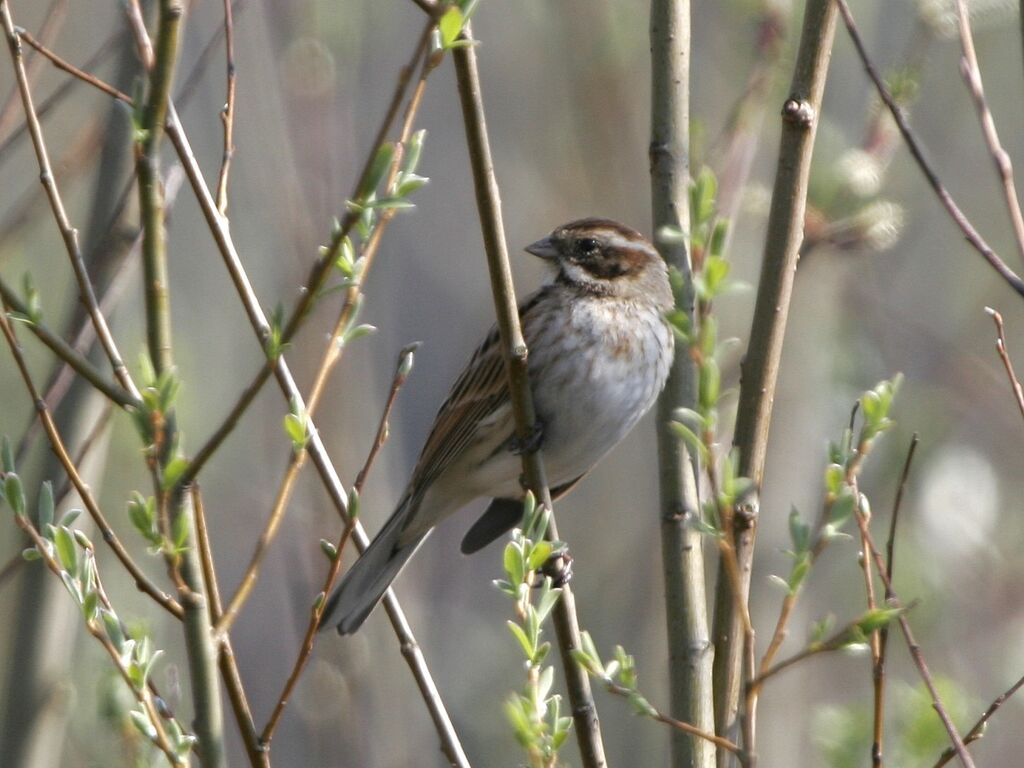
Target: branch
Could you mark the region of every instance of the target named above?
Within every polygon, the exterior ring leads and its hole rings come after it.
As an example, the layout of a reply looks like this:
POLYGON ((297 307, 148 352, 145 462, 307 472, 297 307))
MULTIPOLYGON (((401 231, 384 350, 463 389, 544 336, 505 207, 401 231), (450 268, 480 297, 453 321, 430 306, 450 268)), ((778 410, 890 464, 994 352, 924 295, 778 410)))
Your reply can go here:
MULTIPOLYGON (((463 44, 453 50, 453 55, 481 226, 516 429, 517 438, 526 441, 535 429, 535 411, 528 379, 527 348, 522 335, 503 228, 499 195, 488 139, 474 43, 468 22, 460 38, 463 44)), ((599 722, 587 673, 573 658, 572 652, 580 648, 580 635, 572 592, 566 584, 553 611, 554 621, 583 765, 589 768, 606 765, 599 722)), ((537 451, 523 453, 523 467, 527 484, 539 501, 550 510, 552 506, 541 453, 537 451)), ((546 534, 551 539, 559 539, 553 515, 546 534)))
POLYGON ((19 371, 34 404, 53 451, 64 469, 101 534, 134 580, 136 588, 149 595, 159 604, 177 618, 182 618, 183 610, 180 604, 153 584, 136 564, 115 534, 99 507, 89 488, 82 479, 68 453, 57 430, 45 401, 41 397, 28 369, 20 344, 5 313, 0 312, 0 329, 5 337, 19 371))
POLYGON ((1019 409, 1024 417, 1024 390, 1017 376, 1006 347, 1006 341, 1002 316, 999 312, 986 306, 986 311, 992 318, 997 330, 997 336, 996 347, 1005 369, 1019 409))
MULTIPOLYGON (((352 524, 346 525, 337 544, 322 588, 314 602, 303 643, 284 688, 260 737, 260 744, 268 751, 274 733, 286 706, 312 652, 320 624, 327 595, 331 594, 340 569, 344 550, 352 531, 352 524)), ((353 490, 357 497, 380 449, 387 438, 389 418, 399 391, 404 384, 411 368, 414 348, 406 347, 400 354, 388 397, 381 415, 375 438, 353 490)))
MULTIPOLYGON (((160 151, 170 106, 170 94, 178 52, 179 31, 184 10, 181 0, 160 0, 153 66, 149 72, 149 89, 141 112, 136 157, 141 219, 143 230, 142 255, 145 287, 146 339, 150 359, 157 376, 173 371, 171 324, 164 203, 160 167, 160 151)), ((167 555, 173 577, 180 570, 179 592, 184 604, 183 622, 191 685, 191 699, 195 716, 194 725, 205 768, 223 768, 226 764, 220 689, 216 666, 218 650, 211 636, 211 618, 202 576, 202 563, 195 543, 198 539, 191 495, 178 486, 159 496, 161 506, 169 509, 172 528, 183 516, 188 525, 188 541, 193 543, 180 554, 167 555)), ((167 414, 163 444, 158 448, 156 477, 160 477, 173 455, 176 438, 176 420, 173 413, 167 414)))
POLYGON ((0 0, 0 12, 10 51, 29 131, 35 151, 40 171, 40 177, 78 282, 80 296, 92 320, 115 375, 122 386, 135 400, 139 400, 139 393, 126 368, 104 318, 98 307, 95 294, 87 272, 78 241, 77 232, 72 226, 66 213, 53 173, 38 117, 35 110, 24 65, 19 34, 15 29, 6 0, 0 0))
POLYGON ((975 49, 968 11, 964 0, 956 0, 959 29, 963 54, 961 62, 961 71, 976 107, 983 134, 997 172, 1002 182, 1005 201, 1012 225, 1020 256, 1024 261, 1024 218, 1016 192, 1011 158, 1001 144, 992 114, 985 96, 980 68, 975 49))
MULTIPOLYGON (((964 738, 965 745, 981 739, 984 735, 987 724, 991 717, 1019 690, 1024 686, 1024 676, 1015 682, 1011 687, 994 700, 964 738)), ((932 768, 941 768, 956 756, 956 750, 952 747, 946 749, 932 768)))
MULTIPOLYGON (((176 112, 171 109, 167 131, 182 162, 215 242, 246 311, 247 317, 262 348, 269 336, 270 326, 249 280, 236 249, 226 221, 218 212, 209 188, 206 184, 176 112)), ((457 766, 468 766, 461 744, 431 676, 428 666, 403 612, 392 590, 387 591, 382 601, 402 649, 402 653, 418 685, 446 754, 457 766)), ((314 423, 310 419, 309 428, 311 436, 307 448, 333 506, 343 518, 347 520, 347 495, 314 423)), ((280 355, 271 367, 286 401, 304 407, 303 398, 284 357, 280 355)), ((368 545, 370 540, 357 520, 353 525, 352 538, 361 553, 368 545)), ((323 269, 323 276, 329 275, 329 269, 323 269)), ((334 259, 325 260, 330 267, 334 259)))
MULTIPOLYGON (((942 702, 920 647, 917 643, 905 613, 900 613, 898 620, 910 653, 916 667, 930 694, 933 707, 936 711, 953 745, 954 751, 965 768, 974 768, 974 763, 951 717, 942 702)), ((901 604, 896 595, 884 561, 875 545, 869 529, 866 517, 859 504, 855 507, 854 515, 868 554, 874 562, 878 573, 886 589, 887 594, 893 595, 889 600, 890 605, 899 608, 901 604)))
MULTIPOLYGON (((872 763, 875 768, 880 768, 883 763, 885 688, 885 667, 887 656, 889 626, 888 624, 879 631, 878 655, 875 661, 873 671, 874 698, 872 763)), ((890 524, 886 547, 886 572, 891 582, 893 577, 895 561, 895 543, 899 514, 913 460, 919 441, 917 432, 912 438, 902 471, 890 519, 890 524)), ((886 603, 894 597, 892 590, 886 587, 885 597, 886 603)))
POLYGON ((882 100, 891 113, 904 140, 923 174, 951 218, 960 229, 968 243, 977 250, 995 271, 1020 295, 1024 297, 1024 282, 992 249, 973 226, 942 183, 926 158, 902 111, 892 96, 869 58, 846 0, 835 0, 841 13, 848 32, 864 68, 882 100))
MULTIPOLYGON (((678 408, 697 408, 696 365, 686 349, 679 348, 657 407, 657 421, 662 569, 664 579, 671 719, 693 724, 698 731, 714 731, 714 718, 711 674, 712 654, 709 634, 702 533, 688 523, 701 515, 695 463, 686 446, 668 426, 678 408)), ((690 183, 689 128, 690 0, 655 0, 651 5, 650 31, 652 58, 651 181, 653 225, 656 241, 663 228, 672 227, 684 233, 690 230, 688 192, 690 183)), ((694 302, 691 262, 684 238, 677 243, 658 242, 663 258, 683 276, 683 287, 675 298, 676 306, 693 322, 694 302)), ((671 739, 672 766, 712 767, 714 763, 713 742, 692 738, 680 729, 671 739)))
MULTIPOLYGON (((737 475, 749 478, 758 492, 762 485, 768 432, 797 259, 802 236, 810 165, 835 27, 836 9, 831 0, 808 0, 790 93, 782 112, 782 134, 762 266, 747 355, 743 367, 734 442, 741 456, 737 475)), ((714 679, 717 734, 730 734, 736 719, 741 682, 744 646, 740 606, 736 605, 727 575, 720 564, 716 593, 713 639, 715 644, 714 679)), ((743 599, 748 597, 758 510, 756 500, 736 514, 735 548, 743 579, 743 599)), ((719 766, 728 765, 729 757, 719 754, 719 766)))
POLYGON ((221 114, 224 129, 223 152, 216 195, 218 209, 222 215, 227 215, 227 189, 231 160, 235 150, 233 139, 236 81, 236 71, 234 57, 233 13, 231 0, 224 0, 224 33, 226 44, 226 102, 221 114))

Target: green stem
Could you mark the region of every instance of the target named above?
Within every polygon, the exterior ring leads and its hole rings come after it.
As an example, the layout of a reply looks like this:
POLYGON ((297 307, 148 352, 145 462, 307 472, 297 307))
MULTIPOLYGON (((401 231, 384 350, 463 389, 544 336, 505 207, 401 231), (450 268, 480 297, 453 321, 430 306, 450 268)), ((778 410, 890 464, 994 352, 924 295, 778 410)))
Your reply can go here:
MULTIPOLYGON (((661 541, 669 658, 670 716, 675 720, 690 723, 703 732, 714 731, 711 673, 713 656, 709 636, 702 535, 688 523, 701 514, 694 462, 683 443, 667 427, 678 407, 696 408, 696 369, 687 348, 678 348, 670 375, 657 407, 661 541)), ((650 22, 652 65, 652 113, 650 155, 653 226, 656 240, 662 227, 670 226, 687 233, 690 227, 688 197, 690 177, 689 124, 690 0, 652 0, 650 22)), ((676 729, 671 736, 672 767, 711 768, 715 759, 715 744, 676 729)), ((675 304, 693 320, 694 300, 690 259, 685 244, 658 243, 665 261, 677 269, 685 279, 675 304)))
MULTIPOLYGON (((453 54, 479 215, 508 379, 517 435, 523 440, 534 432, 535 411, 528 379, 527 348, 521 332, 502 219, 499 194, 490 151, 474 44, 468 23, 461 34, 465 44, 455 49, 453 54)), ((597 712, 587 672, 572 657, 573 650, 580 649, 580 635, 572 591, 564 585, 560 598, 552 613, 562 659, 582 763, 587 768, 600 768, 607 765, 597 712)), ((537 499, 551 509, 552 505, 541 453, 537 451, 523 453, 524 474, 537 499)), ((548 538, 558 539, 553 515, 548 528, 548 538)))
MULTIPOLYGON (((750 478, 759 491, 762 484, 768 432, 798 254, 802 238, 811 158, 838 12, 833 0, 808 0, 789 98, 783 108, 783 127, 761 272, 747 355, 743 367, 734 442, 740 453, 739 475, 750 478)), ((732 734, 736 719, 745 653, 744 631, 727 575, 720 566, 716 592, 713 638, 715 645, 714 676, 716 731, 720 736, 732 734)), ((742 599, 748 598, 757 518, 757 501, 736 514, 735 547, 742 580, 742 599)), ((719 766, 728 765, 730 756, 719 754, 719 766)))

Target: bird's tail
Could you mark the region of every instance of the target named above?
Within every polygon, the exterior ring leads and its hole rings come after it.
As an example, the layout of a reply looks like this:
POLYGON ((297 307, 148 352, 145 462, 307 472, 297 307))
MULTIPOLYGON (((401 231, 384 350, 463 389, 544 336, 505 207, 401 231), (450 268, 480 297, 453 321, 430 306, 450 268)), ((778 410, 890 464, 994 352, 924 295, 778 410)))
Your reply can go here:
POLYGON ((350 634, 358 630, 412 555, 426 538, 426 534, 406 543, 400 544, 401 535, 409 516, 416 509, 413 498, 407 495, 383 528, 344 577, 342 582, 328 601, 321 620, 321 628, 336 622, 339 634, 350 634))

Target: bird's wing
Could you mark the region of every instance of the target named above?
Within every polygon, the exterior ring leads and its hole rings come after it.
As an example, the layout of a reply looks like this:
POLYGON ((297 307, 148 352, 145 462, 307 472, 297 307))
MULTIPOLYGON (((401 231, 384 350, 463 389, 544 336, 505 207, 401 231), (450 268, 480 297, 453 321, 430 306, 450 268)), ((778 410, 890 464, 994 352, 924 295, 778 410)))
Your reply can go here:
MULTIPOLYGON (((497 327, 492 327, 453 386, 448 397, 439 410, 415 469, 412 484, 413 493, 424 490, 454 461, 462 455, 481 433, 494 428, 498 422, 505 421, 511 406, 497 327)), ((520 318, 527 330, 537 324, 531 321, 531 313, 546 292, 543 288, 519 305, 520 318)), ((513 436, 512 420, 508 418, 507 435, 500 436, 501 443, 513 436)))
POLYGON ((472 444, 483 423, 501 409, 510 406, 503 361, 500 352, 496 327, 488 335, 475 352, 470 362, 456 381, 437 414, 433 426, 422 451, 414 473, 413 488, 424 489, 472 444))

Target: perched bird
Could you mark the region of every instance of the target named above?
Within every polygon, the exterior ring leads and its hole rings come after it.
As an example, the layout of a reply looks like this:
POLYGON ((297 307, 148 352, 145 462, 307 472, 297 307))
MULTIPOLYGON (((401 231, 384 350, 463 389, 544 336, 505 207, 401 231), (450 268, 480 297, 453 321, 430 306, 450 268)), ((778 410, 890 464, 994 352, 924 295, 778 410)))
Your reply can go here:
MULTIPOLYGON (((663 315, 674 306, 666 266, 653 245, 639 233, 610 219, 588 218, 564 225, 524 250, 548 262, 554 277, 518 307, 528 352, 528 367, 546 469, 554 498, 566 493, 623 438, 654 403, 665 382, 673 356, 673 335, 663 315)), ((400 504, 365 552, 354 564, 326 606, 322 626, 335 622, 342 635, 356 631, 431 530, 443 519, 480 496, 495 499, 462 540, 463 553, 476 552, 515 526, 522 515, 521 465, 497 328, 493 328, 473 355, 439 411, 400 504)))

